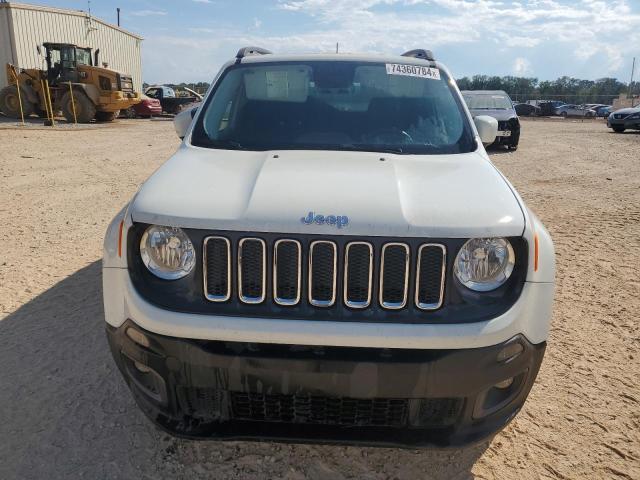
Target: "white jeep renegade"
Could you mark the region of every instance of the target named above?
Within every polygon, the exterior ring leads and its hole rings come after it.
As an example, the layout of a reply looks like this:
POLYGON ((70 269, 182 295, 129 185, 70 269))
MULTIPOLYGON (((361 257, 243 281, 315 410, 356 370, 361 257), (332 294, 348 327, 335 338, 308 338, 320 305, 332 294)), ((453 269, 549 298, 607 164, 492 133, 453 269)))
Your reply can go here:
POLYGON ((175 128, 184 140, 177 152, 144 183, 127 207, 115 217, 106 234, 103 271, 106 329, 113 356, 141 409, 160 427, 177 435, 198 438, 260 438, 398 445, 460 445, 485 439, 506 425, 522 407, 539 370, 548 336, 554 290, 554 247, 547 231, 489 159, 482 145, 494 141, 497 125, 491 117, 471 117, 450 72, 426 50, 414 50, 401 56, 327 55, 278 56, 260 48, 246 48, 222 68, 200 108, 178 115, 175 128))

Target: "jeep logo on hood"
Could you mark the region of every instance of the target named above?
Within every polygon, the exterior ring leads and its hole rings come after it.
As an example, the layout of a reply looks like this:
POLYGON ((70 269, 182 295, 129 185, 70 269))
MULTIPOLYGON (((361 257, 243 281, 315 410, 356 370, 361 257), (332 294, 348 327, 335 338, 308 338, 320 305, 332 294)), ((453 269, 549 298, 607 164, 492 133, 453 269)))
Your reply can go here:
POLYGON ((326 224, 335 226, 339 229, 347 226, 349 222, 348 216, 336 215, 329 215, 325 216, 320 214, 316 214, 311 210, 307 215, 307 216, 300 219, 303 224, 309 225, 314 223, 318 225, 326 224))

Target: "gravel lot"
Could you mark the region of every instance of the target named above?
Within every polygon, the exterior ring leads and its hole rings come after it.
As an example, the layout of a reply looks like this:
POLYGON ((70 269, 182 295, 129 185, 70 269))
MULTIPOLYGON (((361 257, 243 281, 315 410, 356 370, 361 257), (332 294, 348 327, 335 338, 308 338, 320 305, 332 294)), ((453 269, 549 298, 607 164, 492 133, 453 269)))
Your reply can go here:
POLYGON ((318 479, 362 478, 385 479, 447 478, 640 478, 640 274, 640 133, 612 134, 601 122, 525 121, 519 150, 514 153, 494 152, 493 159, 551 231, 557 248, 558 280, 553 326, 546 357, 533 392, 516 420, 489 443, 463 450, 430 451, 234 442, 233 443, 179 441, 155 430, 137 409, 109 354, 103 328, 100 261, 103 234, 110 219, 134 193, 140 183, 174 151, 178 144, 170 120, 120 120, 111 125, 53 130, 33 125, 22 128, 0 120, 0 353, 0 479, 115 478, 318 479))

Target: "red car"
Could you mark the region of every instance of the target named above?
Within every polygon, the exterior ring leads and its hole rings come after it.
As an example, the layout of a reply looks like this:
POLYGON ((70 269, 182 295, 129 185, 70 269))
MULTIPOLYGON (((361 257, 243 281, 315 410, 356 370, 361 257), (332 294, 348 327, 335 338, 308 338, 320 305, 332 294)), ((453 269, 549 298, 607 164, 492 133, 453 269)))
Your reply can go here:
POLYGON ((153 116, 162 114, 162 107, 160 101, 149 97, 143 94, 141 102, 133 106, 122 112, 125 117, 130 118, 139 118, 137 117, 149 118, 153 116))

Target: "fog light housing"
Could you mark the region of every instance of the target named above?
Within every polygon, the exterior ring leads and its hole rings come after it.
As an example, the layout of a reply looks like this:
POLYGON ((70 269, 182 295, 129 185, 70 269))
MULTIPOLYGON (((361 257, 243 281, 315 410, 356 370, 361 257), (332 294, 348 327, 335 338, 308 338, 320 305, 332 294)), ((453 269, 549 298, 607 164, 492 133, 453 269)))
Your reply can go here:
POLYGON ((521 354, 525 350, 522 344, 518 342, 513 342, 505 347, 498 353, 497 358, 497 362, 506 362, 511 360, 515 358, 521 354))
POLYGON ((134 360, 134 365, 136 369, 142 373, 148 373, 152 370, 149 367, 139 362, 135 361, 134 360))
POLYGON ((509 378, 504 380, 494 385, 494 387, 500 389, 504 389, 508 388, 513 384, 514 378, 512 377, 509 378))
POLYGON ((150 344, 149 340, 144 334, 133 328, 130 327, 126 329, 126 334, 131 340, 140 345, 144 347, 149 348, 150 344))

